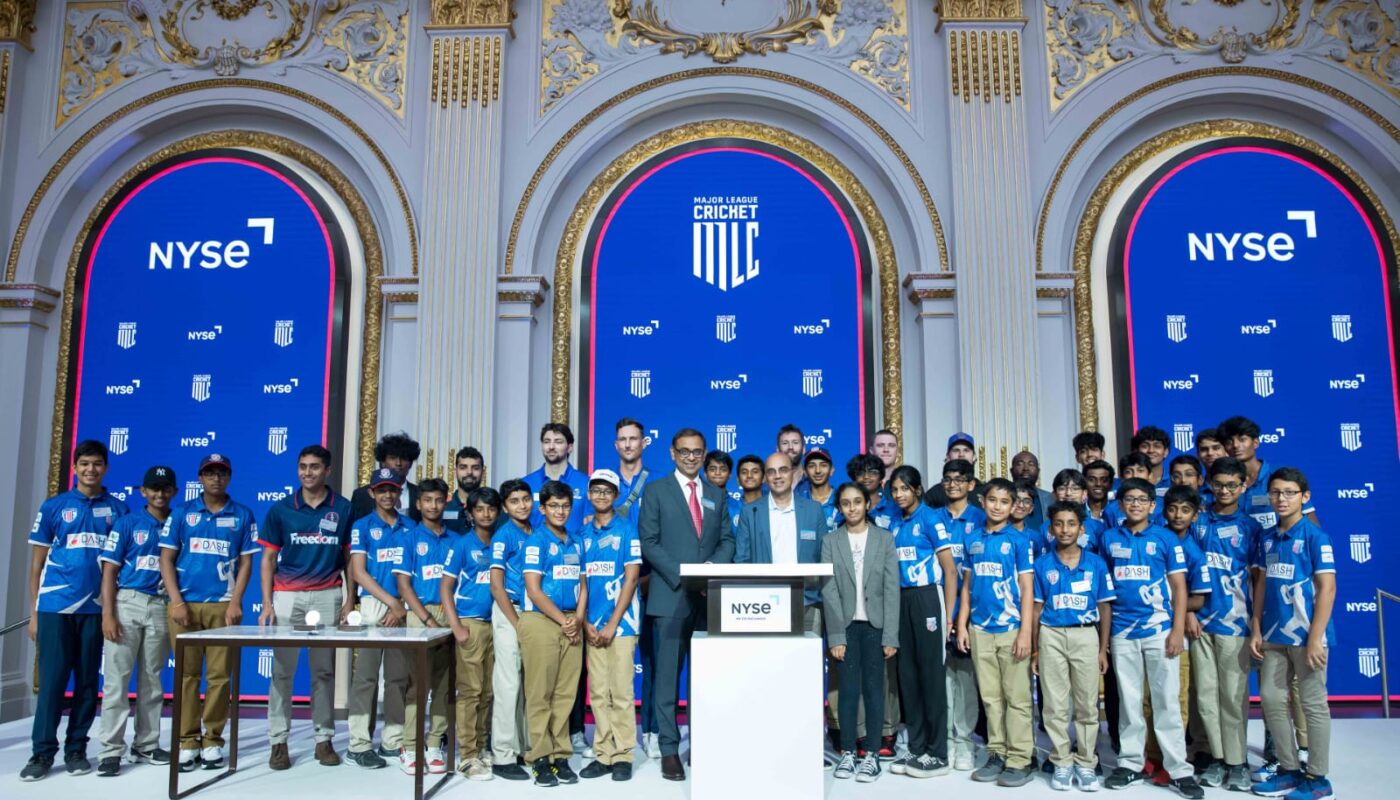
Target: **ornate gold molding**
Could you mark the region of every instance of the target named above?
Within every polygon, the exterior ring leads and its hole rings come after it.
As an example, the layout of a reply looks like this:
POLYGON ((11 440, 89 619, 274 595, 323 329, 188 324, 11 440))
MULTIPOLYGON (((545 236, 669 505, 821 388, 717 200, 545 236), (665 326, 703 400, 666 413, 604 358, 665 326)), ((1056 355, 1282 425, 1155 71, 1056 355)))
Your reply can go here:
POLYGON ((514 9, 512 0, 431 0, 429 19, 429 27, 440 28, 505 27, 510 26, 517 15, 514 9))
POLYGON ((0 41, 14 41, 32 51, 32 35, 36 30, 34 23, 37 7, 37 0, 0 0, 0 41))
POLYGON ((459 103, 464 109, 469 102, 479 102, 482 107, 499 98, 503 37, 499 35, 471 35, 467 36, 439 36, 433 38, 433 54, 430 102, 438 104, 444 109, 451 103, 459 103))
POLYGON ((5 109, 9 78, 11 58, 11 54, 9 49, 0 50, 0 113, 4 113, 5 109))
POLYGON ((551 379, 551 420, 569 423, 572 382, 571 367, 574 275, 580 247, 605 196, 636 167, 663 151, 691 142, 714 138, 737 138, 769 144, 796 154, 826 174, 851 201, 861 218, 875 258, 880 299, 880 324, 876 335, 882 343, 883 426, 892 429, 902 441, 902 359, 898 268, 893 244, 882 214, 862 184, 837 158, 808 140, 777 127, 727 118, 679 125, 642 140, 612 161, 590 184, 580 198, 563 231, 555 263, 551 379))
POLYGON ((965 104, 979 96, 986 102, 990 102, 993 96, 1002 97, 1005 103, 1010 103, 1013 96, 1021 96, 1021 72, 1019 31, 958 29, 950 31, 947 37, 953 97, 962 97, 965 104))
POLYGON ((949 22, 1023 22, 1027 19, 1021 14, 1022 0, 938 0, 935 6, 935 12, 939 18, 939 25, 949 22))
POLYGON ((217 79, 172 86, 143 96, 102 119, 82 134, 57 160, 34 191, 22 215, 6 261, 4 281, 11 282, 15 280, 20 252, 30 225, 39 205, 56 179, 76 156, 97 136, 132 112, 179 95, 209 89, 231 89, 269 91, 284 95, 311 106, 335 119, 357 136, 376 158, 394 189, 404 216, 409 243, 412 274, 416 275, 418 267, 418 246, 415 222, 407 196, 396 172, 380 147, 359 125, 337 108, 319 98, 297 89, 273 83, 243 79, 217 79))
POLYGON ((39 310, 46 313, 51 312, 56 308, 55 304, 51 302, 36 298, 0 298, 0 308, 31 308, 39 310))
POLYGON ((940 269, 950 270, 947 247, 941 220, 930 193, 910 158, 897 141, 865 111, 845 98, 826 88, 794 76, 763 69, 730 66, 697 69, 666 74, 632 86, 594 108, 576 122, 554 145, 542 160, 526 186, 511 225, 504 260, 504 273, 511 274, 520 231, 527 208, 543 177, 563 150, 589 125, 617 105, 661 86, 680 81, 718 76, 733 76, 772 80, 811 92, 836 105, 867 126, 898 159, 918 191, 933 229, 937 247, 940 269))
POLYGON ((364 201, 351 182, 330 161, 306 146, 278 135, 252 131, 228 130, 195 135, 156 151, 119 177, 90 211, 73 244, 64 285, 51 440, 48 486, 50 496, 59 492, 72 343, 70 338, 76 282, 83 250, 95 222, 121 190, 139 174, 162 161, 183 154, 213 148, 241 148, 271 152, 296 161, 323 179, 346 205, 355 224, 365 258, 365 297, 358 424, 358 482, 366 482, 373 468, 373 444, 376 438, 379 395, 379 372, 382 308, 377 285, 383 270, 383 257, 378 230, 364 201))
POLYGON ((1084 209, 1075 237, 1073 255, 1074 279, 1074 323, 1080 407, 1080 427, 1085 430, 1098 430, 1096 357, 1092 317, 1093 245, 1108 203, 1128 178, 1144 164, 1159 154, 1188 144, 1232 137, 1254 137, 1271 139, 1304 149, 1325 160, 1357 185, 1378 214, 1394 252, 1400 252, 1400 237, 1392 219, 1367 183, 1340 158, 1316 142, 1286 129, 1251 121, 1232 119, 1219 119, 1193 123, 1166 131, 1143 142, 1116 163, 1099 182, 1084 209))
POLYGON ((788 44, 804 41, 812 33, 825 27, 822 16, 833 16, 840 10, 841 0, 816 0, 815 14, 809 14, 809 2, 805 0, 787 0, 785 12, 767 28, 751 32, 683 31, 676 28, 659 11, 654 0, 643 0, 639 7, 633 0, 611 0, 612 15, 622 21, 621 31, 660 45, 662 53, 680 53, 685 57, 702 52, 719 64, 731 63, 744 54, 764 55, 787 50, 788 44))
POLYGON ((383 295, 383 303, 390 304, 417 303, 419 298, 418 291, 411 291, 407 292, 385 292, 383 295))

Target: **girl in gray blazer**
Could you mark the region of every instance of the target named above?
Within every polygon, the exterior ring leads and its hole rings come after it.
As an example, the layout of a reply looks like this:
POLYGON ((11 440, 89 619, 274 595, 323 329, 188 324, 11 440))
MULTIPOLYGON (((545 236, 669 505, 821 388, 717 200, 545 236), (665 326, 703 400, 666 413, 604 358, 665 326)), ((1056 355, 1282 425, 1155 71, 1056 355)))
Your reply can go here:
POLYGON ((858 782, 874 782, 881 773, 878 753, 881 722, 884 718, 885 660, 894 657, 897 651, 900 592, 898 562, 892 534, 866 519, 872 498, 861 485, 849 481, 836 490, 836 502, 846 522, 822 540, 821 562, 834 564, 834 575, 826 580, 822 590, 826 631, 831 656, 837 663, 839 686, 838 716, 841 721, 841 758, 833 776, 842 779, 854 777, 858 782), (864 746, 867 756, 856 764, 857 708, 863 697, 866 725, 864 746))

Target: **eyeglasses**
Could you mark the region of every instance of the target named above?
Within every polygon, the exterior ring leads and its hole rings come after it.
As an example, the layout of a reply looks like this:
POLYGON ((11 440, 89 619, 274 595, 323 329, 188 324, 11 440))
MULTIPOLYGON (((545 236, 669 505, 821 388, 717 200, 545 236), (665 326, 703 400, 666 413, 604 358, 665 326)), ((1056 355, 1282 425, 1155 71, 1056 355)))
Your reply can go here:
POLYGON ((616 490, 609 486, 605 485, 597 485, 589 488, 589 495, 607 495, 616 493, 616 490))
POLYGON ((543 507, 546 511, 567 512, 572 511, 572 505, 560 503, 551 502, 543 505, 543 507))
POLYGON ((970 479, 962 476, 945 476, 942 480, 943 485, 948 486, 964 485, 965 484, 970 483, 970 479))
POLYGON ((1276 500, 1281 498, 1287 500, 1292 500, 1299 497, 1303 492, 1296 490, 1288 489, 1290 490, 1269 490, 1266 495, 1272 500, 1276 500))
POLYGON ((780 475, 786 475, 792 473, 792 466, 785 467, 769 468, 765 471, 767 475, 771 476, 780 475))
POLYGON ((1027 506, 1034 505, 1034 498, 1022 496, 1014 499, 1013 504, 1014 506, 1029 505, 1027 506))
POLYGON ((1121 502, 1126 506, 1142 506, 1147 505, 1153 502, 1152 498, 1140 495, 1128 496, 1120 498, 1121 502))
POLYGON ((675 448, 674 452, 679 458, 694 459, 698 459, 703 457, 706 452, 702 449, 687 449, 675 448))
POLYGON ((1239 482, 1229 482, 1215 481, 1210 485, 1218 492, 1237 492, 1243 489, 1243 484, 1239 482))

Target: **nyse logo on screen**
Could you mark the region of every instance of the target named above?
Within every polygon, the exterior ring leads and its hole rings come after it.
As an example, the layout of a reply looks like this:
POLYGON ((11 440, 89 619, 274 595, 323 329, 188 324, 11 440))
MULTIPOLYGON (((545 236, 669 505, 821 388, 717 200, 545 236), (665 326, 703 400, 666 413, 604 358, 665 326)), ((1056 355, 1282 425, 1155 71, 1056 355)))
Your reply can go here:
POLYGON ((1175 343, 1179 343, 1183 341, 1188 337, 1187 328, 1187 317, 1184 315, 1166 315, 1167 335, 1169 340, 1175 343))
POLYGON ((294 322, 291 320, 276 320, 274 328, 274 344, 280 347, 287 347, 293 343, 294 322))
POLYGON ((191 397, 197 402, 203 402, 209 399, 211 395, 211 376, 207 374, 197 374, 193 376, 192 382, 191 397))
POLYGON ((1372 493, 1376 491, 1374 482, 1367 482, 1362 486, 1365 488, 1338 488, 1337 493, 1338 499, 1348 500, 1359 499, 1368 499, 1372 493))
POLYGON ((1254 393, 1262 398, 1268 398, 1274 394, 1274 382, 1273 371, 1268 369, 1257 369, 1253 371, 1254 379, 1254 393))
POLYGON ((186 502, 191 502, 197 499, 202 493, 202 484, 197 480, 193 481, 185 481, 185 487, 184 498, 186 502))
POLYGON ((223 325, 214 325, 211 329, 205 330, 191 330, 187 332, 187 339, 190 341, 214 341, 223 331, 223 325))
MULTIPOLYGON (((249 264, 250 246, 246 240, 236 239, 226 243, 216 240, 149 242, 148 269, 155 270, 158 264, 166 270, 173 269, 177 263, 184 270, 190 270, 192 263, 204 269, 217 269, 224 266, 234 269, 241 269, 249 264), (200 259, 194 261, 196 254, 200 259)), ((262 244, 272 245, 275 223, 273 218, 248 218, 246 227, 262 229, 262 244)))
POLYGON ((622 326, 622 336, 652 336, 660 326, 658 320, 649 320, 649 324, 641 325, 626 325, 622 326))
POLYGON ((651 394, 651 370, 631 370, 631 376, 630 391, 631 395, 639 399, 643 399, 651 394))
MULTIPOLYGON (((1235 232, 1231 233, 1211 232, 1200 235, 1193 233, 1187 233, 1188 260, 1195 262, 1198 258, 1211 262, 1217 261, 1217 244, 1219 248, 1219 257, 1227 262, 1235 262, 1237 255, 1245 261, 1258 262, 1268 259, 1279 262, 1289 262, 1294 256, 1295 242, 1291 235, 1282 231, 1269 234, 1258 232, 1235 232)), ((1304 223, 1306 238, 1312 239, 1317 237, 1316 224, 1316 212, 1311 210, 1286 211, 1286 220, 1304 223)))
POLYGON ((1376 678, 1380 673, 1380 667, 1379 648, 1358 648, 1358 668, 1361 674, 1367 678, 1376 678))
POLYGON ((1173 442, 1177 450, 1185 452, 1191 449, 1194 445, 1194 427, 1192 423, 1175 423, 1173 426, 1173 442))
POLYGON ((1361 435, 1361 431, 1359 423, 1340 423, 1340 433, 1342 445, 1346 450, 1354 452, 1362 447, 1361 435))
POLYGON ((141 379, 134 379, 128 384, 109 384, 104 386, 104 393, 107 395, 133 395, 141 385, 141 379))
POLYGON ((716 441, 718 449, 727 452, 733 452, 737 447, 737 425, 725 425, 721 424, 716 426, 716 441))
POLYGON ((207 431, 205 435, 187 436, 180 437, 179 445, 182 447, 193 447, 206 448, 211 447, 216 438, 216 433, 213 431, 207 431))
POLYGON ((285 427, 270 427, 268 431, 267 450, 274 455, 280 455, 287 451, 288 429, 285 427))
POLYGON ((1187 378, 1177 379, 1163 379, 1163 389, 1167 391, 1189 391, 1195 388, 1200 379, 1198 374, 1190 374, 1187 378))
POLYGON ((1377 610, 1377 605, 1375 601, 1347 601, 1345 604, 1346 611, 1350 613, 1375 613, 1377 610))
POLYGON ((823 392, 823 377, 821 369, 804 369, 802 372, 802 390, 803 394, 811 398, 819 397, 823 392))
POLYGON ((733 341, 737 338, 737 324, 735 315, 716 315, 716 337, 719 342, 727 344, 733 341))
POLYGON ((260 491, 256 492, 256 497, 259 502, 276 502, 291 496, 294 490, 292 486, 283 486, 280 490, 260 491))
POLYGON ((1277 326, 1277 321, 1273 319, 1269 319, 1263 324, 1254 323, 1241 325, 1241 335, 1268 335, 1272 333, 1277 326))
POLYGON ((824 335, 831 326, 830 320, 825 318, 814 324, 794 324, 793 329, 793 335, 824 335))
POLYGON ((117 343, 120 348, 125 349, 129 349, 136 345, 137 326, 137 322, 118 322, 117 343))
POLYGON ((293 377, 285 383, 281 383, 263 384, 263 394, 291 394, 299 385, 299 378, 293 377))
POLYGON ((115 455, 121 455, 128 451, 129 437, 129 428, 125 427, 112 427, 109 432, 109 451, 115 455))
POLYGON ((710 389, 713 391, 739 391, 748 381, 748 374, 742 373, 735 378, 713 379, 710 380, 710 389))
POLYGON ((1351 534, 1349 538, 1350 542, 1350 554, 1352 559, 1357 563, 1367 563, 1371 558, 1371 543, 1369 534, 1351 534))
POLYGON ((804 435, 804 443, 809 446, 825 446, 833 437, 833 431, 829 428, 825 428, 818 434, 804 435))
POLYGON ((757 277, 760 270, 760 261, 755 254, 755 243, 759 236, 760 225, 756 218, 758 206, 756 197, 716 197, 695 197, 693 212, 693 276, 723 291, 735 288, 757 277))
POLYGON ((1357 373, 1354 378, 1329 379, 1328 388, 1332 390, 1358 390, 1366 380, 1365 373, 1357 373))
POLYGON ((1349 342, 1352 338, 1352 323, 1350 315, 1332 315, 1332 335, 1335 340, 1342 343, 1349 342))

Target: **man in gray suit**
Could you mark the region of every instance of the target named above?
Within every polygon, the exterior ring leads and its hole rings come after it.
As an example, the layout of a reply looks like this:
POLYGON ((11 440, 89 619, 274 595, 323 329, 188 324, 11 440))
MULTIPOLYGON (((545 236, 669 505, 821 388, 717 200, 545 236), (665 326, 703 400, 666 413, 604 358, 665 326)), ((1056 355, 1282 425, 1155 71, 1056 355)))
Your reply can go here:
POLYGON ((685 772, 678 754, 680 736, 676 717, 680 674, 689 654, 691 636, 696 629, 706 629, 706 600, 698 593, 685 590, 678 572, 682 563, 727 563, 733 561, 735 545, 725 492, 699 476, 707 445, 703 434, 687 427, 676 432, 671 442, 671 456, 677 468, 671 476, 653 478, 644 489, 637 523, 644 558, 652 570, 645 614, 653 624, 655 681, 654 698, 662 762, 662 776, 669 780, 684 780, 685 772))
MULTIPOLYGON (((764 564, 785 563, 820 563, 821 541, 828 532, 826 517, 819 503, 793 493, 797 467, 786 452, 775 452, 765 461, 765 479, 769 488, 768 497, 746 504, 740 513, 736 539, 735 562, 764 564)), ((805 595, 804 623, 807 630, 821 635, 820 605, 821 589, 807 589, 805 595)))

